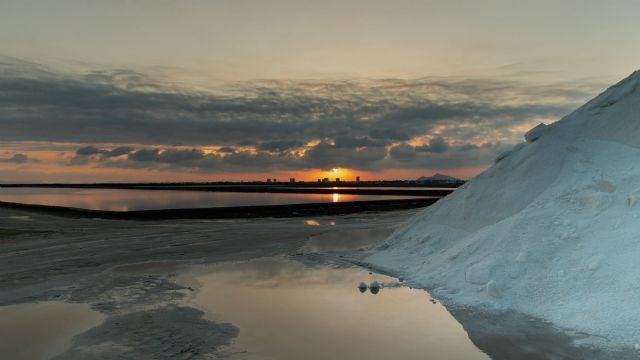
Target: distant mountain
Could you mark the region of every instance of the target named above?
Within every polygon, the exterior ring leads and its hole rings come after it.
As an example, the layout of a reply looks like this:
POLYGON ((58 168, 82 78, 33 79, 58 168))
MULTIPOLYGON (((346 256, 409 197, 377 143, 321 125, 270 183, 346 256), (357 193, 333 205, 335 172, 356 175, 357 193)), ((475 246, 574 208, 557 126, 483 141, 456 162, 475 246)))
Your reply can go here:
POLYGON ((428 182, 432 181, 439 182, 458 182, 462 180, 451 176, 450 176, 438 173, 434 174, 434 175, 429 177, 425 176, 420 177, 415 181, 420 182, 428 182))

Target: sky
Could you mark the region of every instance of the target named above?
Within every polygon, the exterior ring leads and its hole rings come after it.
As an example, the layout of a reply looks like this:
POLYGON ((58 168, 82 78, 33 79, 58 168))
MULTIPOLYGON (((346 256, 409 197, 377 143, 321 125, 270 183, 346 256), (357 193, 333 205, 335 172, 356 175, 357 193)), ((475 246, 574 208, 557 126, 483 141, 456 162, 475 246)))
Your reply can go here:
POLYGON ((189 181, 295 179, 304 180, 338 176, 345 180, 410 179, 439 172, 468 179, 490 166, 496 157, 522 140, 524 132, 541 122, 554 122, 639 67, 640 49, 636 44, 640 28, 640 1, 480 1, 230 0, 58 0, 54 1, 4 0, 0 4, 0 182, 189 181))

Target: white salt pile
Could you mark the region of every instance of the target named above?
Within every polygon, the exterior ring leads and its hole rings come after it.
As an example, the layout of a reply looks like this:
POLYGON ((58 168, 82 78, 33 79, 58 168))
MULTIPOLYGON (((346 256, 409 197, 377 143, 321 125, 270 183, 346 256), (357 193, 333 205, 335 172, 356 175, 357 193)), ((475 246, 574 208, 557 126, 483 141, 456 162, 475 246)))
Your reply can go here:
POLYGON ((605 337, 611 346, 632 346, 640 341, 640 70, 554 124, 537 126, 527 134, 526 141, 498 158, 496 164, 452 194, 418 215, 389 238, 379 251, 368 258, 369 262, 432 289, 434 294, 453 303, 502 310, 514 310, 548 320, 559 326, 605 337))

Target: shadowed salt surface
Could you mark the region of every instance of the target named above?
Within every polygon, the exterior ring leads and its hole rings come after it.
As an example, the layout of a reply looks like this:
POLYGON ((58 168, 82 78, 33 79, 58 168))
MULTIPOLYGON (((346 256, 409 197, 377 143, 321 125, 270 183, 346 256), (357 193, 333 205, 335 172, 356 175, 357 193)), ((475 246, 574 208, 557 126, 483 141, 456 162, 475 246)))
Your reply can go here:
POLYGON ((593 336, 577 332, 563 331, 546 322, 519 313, 509 312, 498 314, 494 314, 461 308, 453 308, 449 311, 464 327, 474 344, 480 348, 494 360, 629 360, 640 358, 638 351, 632 349, 618 350, 580 346, 578 344, 593 343, 593 336))
POLYGON ((369 291, 361 293, 357 287, 361 281, 386 283, 395 282, 393 278, 367 272, 360 268, 307 267, 297 262, 281 259, 268 259, 198 268, 193 275, 195 279, 179 279, 199 288, 193 298, 189 300, 190 304, 204 310, 207 318, 216 321, 231 322, 240 329, 239 336, 230 350, 232 358, 245 359, 417 359, 489 359, 473 345, 462 328, 442 305, 431 303, 427 292, 403 287, 383 288, 376 296, 369 291))
POLYGON ((23 360, 48 359, 63 352, 70 347, 73 337, 101 323, 104 317, 101 313, 91 310, 89 306, 84 304, 73 304, 62 302, 41 302, 6 306, 0 307, 0 359, 23 360))

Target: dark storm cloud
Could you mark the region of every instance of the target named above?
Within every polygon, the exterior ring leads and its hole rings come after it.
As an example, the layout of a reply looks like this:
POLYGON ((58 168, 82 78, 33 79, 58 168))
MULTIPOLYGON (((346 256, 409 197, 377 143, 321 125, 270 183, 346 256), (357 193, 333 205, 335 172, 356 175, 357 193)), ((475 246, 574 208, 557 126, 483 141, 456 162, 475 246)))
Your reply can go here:
MULTIPOLYGON (((399 160, 413 152, 418 157, 444 157, 463 152, 462 148, 454 150, 450 143, 466 142, 485 143, 496 137, 514 142, 521 134, 513 134, 510 128, 540 119, 557 119, 591 95, 592 87, 578 87, 573 84, 542 87, 507 81, 486 80, 424 79, 260 81, 228 84, 215 92, 195 91, 164 84, 144 74, 124 69, 97 71, 81 74, 63 74, 32 63, 6 58, 0 58, 0 95, 0 141, 43 141, 88 144, 76 151, 76 162, 99 161, 112 165, 120 156, 127 155, 127 162, 139 166, 140 162, 183 165, 206 169, 245 168, 252 166, 268 166, 276 168, 296 168, 346 165, 366 169, 409 165, 399 160), (422 136, 433 138, 431 142, 407 152, 405 141, 422 136), (207 145, 222 147, 219 152, 228 156, 206 155, 196 148, 207 145), (303 155, 295 157, 292 151, 309 143, 318 144, 308 147, 303 155), (89 144, 116 144, 115 148, 103 149, 89 144), (255 152, 237 151, 236 147, 252 147, 255 152), (195 150, 175 150, 176 144, 195 150), (137 143, 136 150, 125 146, 137 143), (388 152, 390 144, 396 145, 388 152)), ((482 148, 473 151, 492 151, 482 148)))

